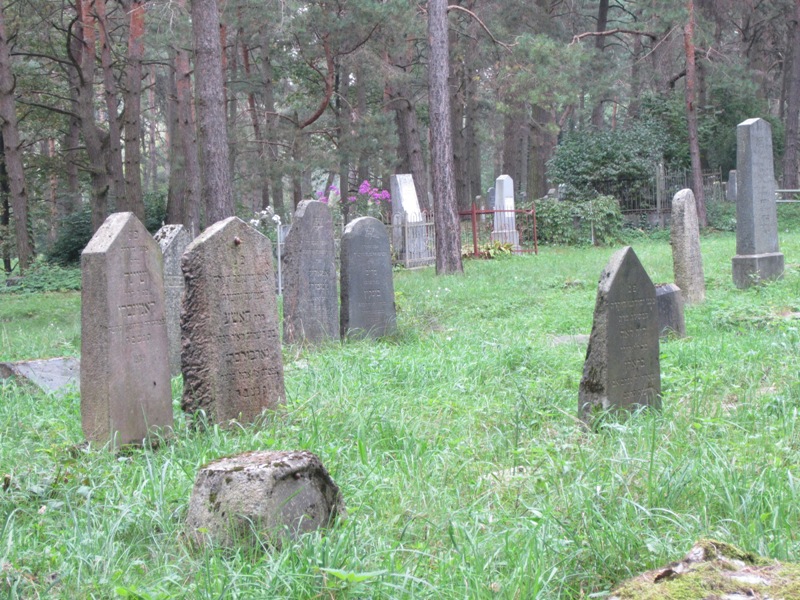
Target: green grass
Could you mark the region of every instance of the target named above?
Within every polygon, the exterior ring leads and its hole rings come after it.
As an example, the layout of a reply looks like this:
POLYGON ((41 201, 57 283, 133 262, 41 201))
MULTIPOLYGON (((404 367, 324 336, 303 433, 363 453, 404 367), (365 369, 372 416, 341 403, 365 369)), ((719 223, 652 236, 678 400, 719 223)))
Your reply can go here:
MULTIPOLYGON (((181 384, 174 382, 176 438, 156 451, 145 449, 123 456, 82 448, 78 394, 58 399, 4 382, 0 390, 0 476, 9 475, 0 494, 0 598, 578 598, 598 597, 625 578, 681 557, 698 538, 713 537, 782 560, 796 560, 800 551, 800 380, 800 227, 780 232, 788 269, 783 280, 744 291, 733 288, 729 262, 736 249, 733 233, 710 234, 702 239, 708 302, 686 308, 687 338, 662 342, 663 412, 642 412, 589 433, 577 423, 577 392, 586 348, 576 345, 552 346, 552 336, 590 332, 597 278, 615 248, 543 248, 540 255, 489 261, 466 261, 464 277, 436 278, 430 270, 395 273, 400 333, 379 342, 350 342, 313 351, 285 350, 287 410, 256 428, 190 430, 177 405, 181 384), (327 532, 308 535, 274 553, 192 549, 181 535, 196 468, 219 456, 254 449, 308 449, 318 454, 342 489, 349 518, 327 532)), ((79 353, 79 296, 66 294, 2 295, 0 306, 3 359, 79 353)), ((655 283, 673 279, 669 241, 639 237, 633 246, 655 283)))

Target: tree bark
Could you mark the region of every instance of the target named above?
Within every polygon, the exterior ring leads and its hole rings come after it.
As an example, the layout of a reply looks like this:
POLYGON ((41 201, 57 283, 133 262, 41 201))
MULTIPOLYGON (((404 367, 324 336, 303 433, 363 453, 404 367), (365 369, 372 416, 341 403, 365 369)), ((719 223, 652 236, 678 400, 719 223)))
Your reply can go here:
POLYGON ((790 37, 791 57, 790 61, 789 80, 786 85, 788 94, 786 109, 785 144, 785 151, 783 161, 783 189, 798 189, 798 136, 800 132, 800 0, 795 0, 795 4, 791 22, 790 37))
POLYGON ((436 274, 441 275, 463 273, 460 248, 460 229, 456 206, 454 172, 452 153, 452 139, 450 105, 450 97, 447 84, 449 72, 448 37, 447 0, 428 0, 428 23, 429 61, 428 71, 431 136, 432 180, 434 201, 434 219, 436 239, 436 274))
MULTIPOLYGON (((269 179, 272 203, 276 213, 285 217, 283 181, 280 163, 280 148, 275 142, 278 136, 279 130, 278 116, 276 112, 274 97, 274 75, 271 60, 269 39, 266 27, 262 27, 260 35, 262 50, 262 61, 261 65, 264 109, 266 114, 265 149, 268 161, 265 166, 269 179)), ((261 202, 269 202, 269 198, 263 198, 261 202)), ((264 204, 264 209, 269 204, 264 204)))
POLYGON ((234 215, 233 193, 230 178, 228 141, 225 106, 219 15, 216 0, 191 0, 192 27, 195 51, 195 98, 197 113, 197 124, 201 172, 201 198, 205 211, 205 223, 209 225, 234 215))
MULTIPOLYGON (((604 124, 604 112, 605 92, 602 92, 594 105, 591 118, 591 122, 596 129, 601 129, 604 124)), ((595 31, 600 32, 605 32, 607 24, 609 5, 609 0, 600 0, 598 7, 598 17, 595 31)), ((603 55, 605 47, 605 36, 595 36, 595 45, 598 55, 603 55)))
POLYGON ((25 272, 35 256, 34 243, 28 209, 28 198, 24 174, 14 96, 15 81, 11 66, 11 60, 4 20, 5 4, 0 0, 0 123, 3 141, 3 152, 10 193, 10 202, 14 217, 17 255, 20 275, 25 272))
POLYGON ((125 72, 126 86, 124 93, 124 139, 125 189, 126 197, 125 208, 135 214, 140 221, 145 222, 145 210, 142 193, 141 172, 141 106, 142 84, 142 61, 144 54, 144 42, 145 12, 143 0, 129 0, 123 4, 128 16, 129 25, 127 63, 125 72))
POLYGON ((693 0, 687 0, 688 18, 684 32, 684 41, 686 60, 686 71, 685 94, 692 177, 692 187, 695 197, 698 221, 702 227, 707 226, 707 219, 704 196, 703 180, 698 135, 698 126, 695 102, 696 75, 695 54, 695 49, 693 41, 695 17, 693 0))

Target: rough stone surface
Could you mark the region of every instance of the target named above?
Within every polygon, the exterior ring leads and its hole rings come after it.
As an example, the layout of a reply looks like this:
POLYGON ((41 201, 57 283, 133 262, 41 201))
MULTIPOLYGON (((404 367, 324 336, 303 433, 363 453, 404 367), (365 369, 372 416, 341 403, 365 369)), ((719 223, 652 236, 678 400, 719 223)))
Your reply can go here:
POLYGON ((266 546, 279 547, 285 537, 293 539, 299 535, 327 526, 338 516, 344 516, 344 504, 338 487, 332 479, 317 456, 309 452, 256 451, 213 461, 199 470, 193 490, 187 516, 187 531, 190 538, 200 544, 210 541, 223 546, 266 546))
POLYGON ((507 175, 502 175, 496 179, 495 188, 494 223, 491 238, 492 242, 510 243, 515 248, 519 248, 519 235, 516 229, 515 205, 514 192, 514 186, 512 178, 507 175))
POLYGON ((685 337, 686 331, 684 313, 684 302, 681 289, 673 283, 656 285, 656 297, 658 313, 659 331, 661 337, 667 337, 671 335, 678 337, 685 337))
POLYGON ((675 194, 672 202, 671 221, 671 241, 675 282, 682 292, 684 302, 691 304, 702 303, 705 299, 705 283, 700 242, 700 235, 694 195, 691 189, 684 189, 675 194))
POLYGON ((191 413, 203 410, 211 422, 224 424, 232 420, 251 423, 263 410, 277 407, 285 398, 282 357, 279 335, 271 245, 269 239, 236 217, 230 217, 209 227, 188 246, 182 258, 182 267, 186 286, 181 317, 182 343, 182 366, 184 385, 182 408, 191 413))
POLYGON ((58 397, 63 396, 79 384, 80 370, 80 359, 73 357, 61 357, 48 359, 16 362, 10 362, 0 363, 0 380, 11 377, 31 383, 46 392, 51 393, 58 397))
POLYGON ((613 255, 601 274, 598 286, 593 325, 583 371, 579 394, 579 415, 586 421, 591 420, 595 412, 613 409, 646 406, 661 408, 660 391, 659 334, 655 288, 632 248, 626 246, 613 255))
POLYGON ((112 442, 116 445, 141 443, 152 430, 172 427, 173 419, 165 312, 162 258, 158 245, 142 224, 131 212, 111 214, 88 243, 81 256, 82 284, 82 326, 80 383, 82 428, 87 440, 100 443, 112 442))
POLYGON ((163 256, 166 316, 168 338, 169 342, 169 357, 170 373, 173 377, 181 374, 181 348, 180 315, 181 305, 184 288, 184 282, 181 267, 181 257, 186 248, 191 241, 191 237, 182 224, 169 224, 161 227, 153 237, 160 246, 163 256))
POLYGON ((305 343, 315 344, 330 340, 338 340, 340 335, 333 224, 329 206, 323 202, 307 200, 300 203, 293 219, 293 224, 285 242, 283 276, 284 280, 283 301, 283 319, 284 341, 288 343, 305 343))
POLYGON ((730 544, 714 540, 699 540, 683 559, 656 570, 649 571, 623 583, 609 596, 609 600, 661 600, 672 599, 739 600, 757 599, 770 600, 800 598, 800 567, 794 563, 783 563, 744 551, 730 544))
POLYGON ((737 187, 736 170, 730 170, 729 172, 726 189, 726 200, 730 202, 737 202, 737 187))
POLYGON ((362 217, 354 220, 346 226, 341 239, 341 317, 340 321, 342 337, 378 337, 393 333, 396 328, 396 314, 389 243, 386 229, 380 221, 371 217, 362 217))
POLYGON ((783 275, 784 256, 779 252, 771 126, 764 119, 749 119, 737 125, 737 235, 736 256, 732 258, 733 281, 738 288, 745 288, 764 280, 776 279, 783 275))

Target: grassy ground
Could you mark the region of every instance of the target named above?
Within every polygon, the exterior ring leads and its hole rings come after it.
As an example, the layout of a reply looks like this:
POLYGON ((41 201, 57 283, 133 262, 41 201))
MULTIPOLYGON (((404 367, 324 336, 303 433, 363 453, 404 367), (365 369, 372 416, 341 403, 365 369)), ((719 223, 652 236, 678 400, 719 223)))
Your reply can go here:
MULTIPOLYGON (((590 333, 597 278, 615 248, 544 248, 539 256, 466 263, 464 277, 436 278, 430 270, 395 274, 400 333, 390 340, 336 344, 314 352, 285 350, 287 410, 258 427, 198 432, 188 429, 178 407, 180 382, 174 381, 177 439, 156 451, 140 450, 124 456, 81 448, 78 394, 60 400, 5 382, 0 390, 0 597, 116 598, 600 598, 622 579, 681 557, 697 538, 714 537, 767 556, 796 561, 800 552, 800 382, 800 228, 785 230, 782 212, 781 247, 788 265, 784 280, 741 292, 733 287, 729 266, 736 244, 732 233, 706 235, 702 242, 708 290, 707 303, 686 310, 688 338, 661 343, 663 412, 644 412, 588 433, 576 423, 577 395, 585 348, 574 344, 552 346, 553 335, 590 333), (273 554, 192 549, 182 538, 183 521, 197 467, 215 457, 253 449, 308 449, 318 454, 342 489, 350 517, 329 532, 309 535, 273 554)), ((0 295, 0 359, 79 353, 78 294, 0 295)), ((633 240, 633 246, 655 283, 671 281, 671 255, 667 238, 633 240)))

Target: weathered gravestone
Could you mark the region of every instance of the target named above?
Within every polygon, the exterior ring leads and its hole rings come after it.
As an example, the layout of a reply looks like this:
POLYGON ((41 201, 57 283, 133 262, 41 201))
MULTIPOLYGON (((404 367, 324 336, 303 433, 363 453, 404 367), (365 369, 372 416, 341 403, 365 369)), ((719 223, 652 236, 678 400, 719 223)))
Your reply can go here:
POLYGON ((170 374, 175 377, 181 373, 181 364, 180 360, 181 348, 180 313, 184 287, 184 281, 181 266, 181 258, 184 251, 191 241, 191 237, 182 224, 169 224, 161 227, 153 237, 158 243, 163 255, 166 317, 168 338, 169 342, 169 356, 170 374))
POLYGON ((73 388, 77 389, 80 373, 80 359, 73 357, 60 357, 56 358, 14 362, 6 362, 0 363, 0 379, 13 377, 17 379, 31 383, 47 393, 51 393, 57 397, 63 397, 73 388))
POLYGON ((579 394, 579 413, 582 419, 590 421, 594 413, 610 409, 633 408, 640 406, 660 407, 659 327, 654 286, 632 248, 627 246, 613 255, 600 276, 591 335, 585 361, 579 394))
POLYGON ((193 490, 187 516, 187 533, 192 540, 201 545, 209 540, 222 546, 258 547, 262 545, 280 548, 282 541, 329 525, 335 517, 344 515, 344 503, 339 489, 317 456, 309 452, 257 451, 220 459, 206 465, 199 470, 193 490))
POLYGON ((373 217, 362 217, 348 223, 341 238, 341 316, 340 320, 342 337, 380 337, 394 332, 396 328, 396 316, 391 261, 388 237, 385 226, 373 217))
POLYGON ((423 213, 421 212, 413 178, 411 174, 397 174, 390 177, 390 189, 392 201, 392 244, 397 258, 409 267, 422 266, 432 263, 435 257, 428 247, 425 220, 423 213))
POLYGON ((681 289, 673 283, 656 285, 656 300, 658 316, 659 333, 661 337, 667 337, 671 335, 678 337, 685 337, 686 333, 684 310, 684 301, 681 289))
POLYGON ((699 226, 694 195, 691 189, 684 189, 675 194, 672 202, 671 221, 671 241, 673 257, 673 266, 675 282, 682 292, 684 301, 691 304, 704 302, 705 298, 705 284, 700 243, 699 226))
POLYGON ((293 219, 293 224, 286 240, 284 254, 283 326, 285 343, 307 342, 313 344, 340 338, 333 224, 332 217, 327 204, 317 201, 306 200, 300 203, 293 219))
POLYGON ((779 252, 771 126, 764 119, 749 119, 737 125, 737 255, 732 258, 733 281, 737 288, 746 288, 760 281, 780 278, 784 270, 784 255, 779 252))
POLYGON ((737 185, 736 170, 730 170, 729 172, 726 190, 726 200, 732 202, 736 202, 737 198, 737 185))
POLYGON ((162 257, 158 245, 139 220, 130 212, 111 214, 90 240, 81 256, 82 284, 81 326, 82 332, 80 382, 82 427, 87 440, 100 443, 112 442, 113 446, 140 443, 152 430, 172 427, 173 417, 168 357, 168 342, 165 315, 162 257))
POLYGON ((492 242, 509 243, 515 248, 519 248, 519 235, 516 229, 514 190, 513 179, 507 175, 501 175, 496 181, 495 188, 494 221, 491 237, 492 242))
POLYGON ((486 209, 491 210, 495 209, 496 198, 495 191, 495 187, 491 187, 487 191, 486 209))
POLYGON ((223 424, 235 419, 241 422, 252 422, 265 409, 278 407, 285 399, 282 357, 279 335, 271 245, 269 239, 236 217, 230 217, 209 227, 188 246, 182 258, 182 267, 186 286, 181 317, 182 343, 182 368, 184 383, 182 408, 191 414, 203 409, 211 422, 223 424))

